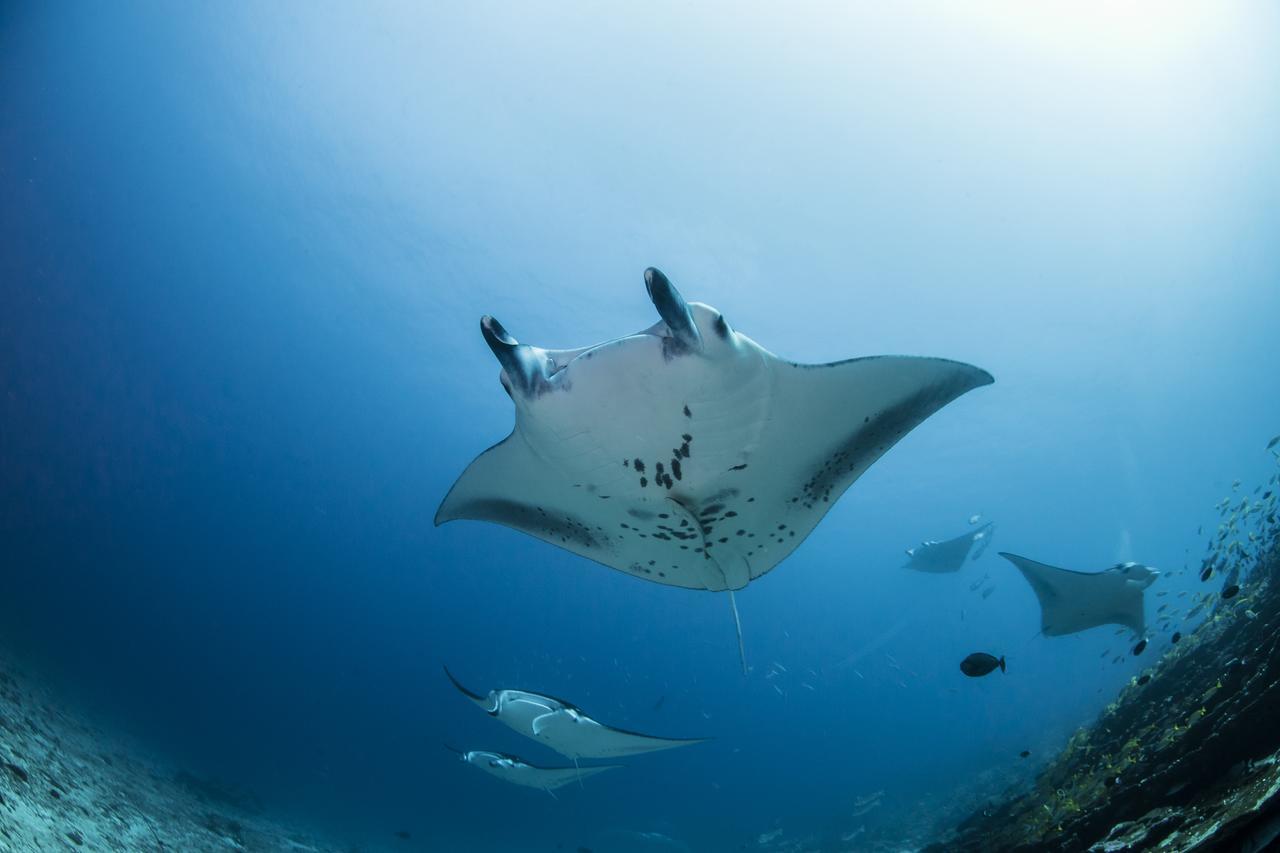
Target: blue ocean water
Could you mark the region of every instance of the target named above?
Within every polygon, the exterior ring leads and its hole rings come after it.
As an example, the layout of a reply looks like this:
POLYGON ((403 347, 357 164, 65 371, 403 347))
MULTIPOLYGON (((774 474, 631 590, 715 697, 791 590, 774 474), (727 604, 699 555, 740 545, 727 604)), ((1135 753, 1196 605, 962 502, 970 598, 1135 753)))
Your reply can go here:
MULTIPOLYGON (((0 512, 4 557, 0 639, 101 715, 208 775, 230 780, 340 836, 374 849, 404 828, 423 849, 545 850, 679 844, 693 850, 753 849, 762 833, 836 840, 863 825, 909 837, 971 788, 1015 783, 1106 704, 1139 666, 1101 653, 1129 642, 1108 629, 1046 640, 1033 592, 995 552, 1006 549, 1086 571, 1133 559, 1170 572, 1198 562, 1217 500, 1272 471, 1263 447, 1280 423, 1275 373, 1280 295, 1280 59, 1276 10, 1262 5, 1138 14, 1093 7, 697 7, 668 2, 621 9, 498 3, 439 8, 414 4, 6 7, 0 13, 0 512), (866 472, 790 559, 737 595, 751 675, 743 676, 725 597, 643 583, 507 529, 468 521, 433 528, 437 504, 472 457, 510 432, 513 411, 476 321, 491 312, 522 340, 549 347, 577 347, 637 331, 656 321, 640 273, 652 264, 774 353, 806 363, 893 352, 966 360, 997 378, 929 419, 866 472), (643 757, 553 798, 475 773, 442 744, 559 760, 472 709, 443 676, 444 663, 473 688, 522 687, 562 696, 615 726, 713 742, 643 757), (974 513, 996 523, 994 547, 954 577, 902 571, 905 547, 962 533, 974 513), (1007 655, 1009 673, 969 681, 956 664, 974 650, 1007 655)), ((1199 589, 1191 574, 1164 577, 1153 590, 1199 589)))

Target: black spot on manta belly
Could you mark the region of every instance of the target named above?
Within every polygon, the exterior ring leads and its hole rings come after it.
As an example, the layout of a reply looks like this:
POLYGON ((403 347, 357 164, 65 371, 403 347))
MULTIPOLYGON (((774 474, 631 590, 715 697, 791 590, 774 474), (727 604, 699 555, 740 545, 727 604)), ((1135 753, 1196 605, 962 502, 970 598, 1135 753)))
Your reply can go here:
POLYGON ((683 413, 685 417, 689 418, 693 417, 691 411, 688 405, 684 405, 683 409, 683 413))
POLYGON ((633 466, 636 472, 643 474, 645 471, 645 467, 644 463, 641 459, 637 458, 633 460, 633 466))

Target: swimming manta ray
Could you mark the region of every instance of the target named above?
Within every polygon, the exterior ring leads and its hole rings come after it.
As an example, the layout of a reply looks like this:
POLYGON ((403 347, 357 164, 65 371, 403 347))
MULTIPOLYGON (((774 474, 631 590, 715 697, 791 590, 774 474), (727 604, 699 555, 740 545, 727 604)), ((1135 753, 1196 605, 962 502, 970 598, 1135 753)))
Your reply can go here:
POLYGON ((919 546, 907 550, 908 561, 903 567, 930 573, 941 573, 954 572, 959 570, 972 549, 975 561, 984 552, 989 543, 994 526, 994 522, 988 522, 977 529, 945 541, 925 541, 919 546))
POLYGON ((458 753, 463 761, 509 783, 540 789, 554 796, 553 791, 575 781, 579 781, 608 770, 616 769, 622 765, 608 765, 583 768, 570 767, 562 768, 545 768, 532 765, 517 757, 502 753, 479 750, 464 751, 452 750, 458 753))
POLYGON ((804 540, 844 491, 880 456, 930 415, 965 392, 994 381, 988 372, 967 364, 935 358, 878 356, 810 366, 782 360, 733 329, 718 310, 700 303, 687 303, 661 271, 645 270, 646 287, 661 321, 641 332, 582 349, 549 350, 519 343, 490 315, 481 319, 481 333, 501 365, 500 382, 516 406, 515 427, 509 436, 474 459, 453 486, 434 516, 437 525, 459 518, 487 521, 511 527, 633 576, 666 585, 731 593, 771 570, 804 540))
POLYGON ((491 690, 486 697, 468 690, 445 667, 445 673, 456 688, 489 714, 521 734, 541 742, 576 762, 581 758, 614 758, 674 748, 704 742, 706 738, 690 739, 675 739, 655 737, 608 726, 598 722, 570 703, 541 694, 521 690, 507 689, 491 690))
POLYGON ((1012 562, 1029 582, 1039 601, 1042 611, 1042 633, 1048 636, 1068 635, 1101 625, 1116 624, 1124 626, 1139 634, 1145 631, 1144 592, 1158 577, 1159 572, 1149 567, 1132 562, 1118 564, 1098 573, 1083 573, 1052 566, 1009 553, 1001 552, 1001 556, 1012 562))

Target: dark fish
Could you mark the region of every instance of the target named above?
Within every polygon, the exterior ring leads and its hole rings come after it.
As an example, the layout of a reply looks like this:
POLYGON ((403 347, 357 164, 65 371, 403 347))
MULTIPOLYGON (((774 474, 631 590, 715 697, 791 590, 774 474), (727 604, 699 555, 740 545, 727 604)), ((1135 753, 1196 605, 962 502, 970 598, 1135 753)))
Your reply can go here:
POLYGON ((1123 656, 1118 656, 1113 659, 1113 665, 1118 663, 1122 661, 1123 660, 1123 656))
POLYGON ((1182 636, 1180 632, 1174 632, 1171 638, 1171 642, 1175 644, 1179 642, 1182 636))
POLYGON ((401 830, 394 833, 395 837, 401 840, 405 841, 409 840, 411 836, 410 832, 403 830, 401 830))
POLYGON ((1213 566, 1209 565, 1204 568, 1200 575, 1201 581, 1208 581, 1212 577, 1213 571, 1213 566))
POLYGON ((1147 684, 1151 680, 1151 676, 1148 674, 1142 674, 1137 680, 1137 684, 1140 686, 1147 684))
POLYGON ((660 709, 663 705, 666 697, 663 693, 653 705, 651 710, 656 711, 660 709))
POLYGON ((960 664, 960 668, 963 674, 970 677, 979 677, 984 676, 992 672, 998 667, 1002 672, 1006 672, 1006 664, 1003 656, 999 658, 986 653, 977 652, 967 656, 960 664))
POLYGON ((1024 751, 1020 752, 1020 757, 1025 759, 1026 758, 1030 756, 1031 752, 1028 750, 1022 750, 1024 751))
POLYGON ((1147 645, 1147 640, 1144 638, 1137 643, 1132 650, 1132 654, 1136 656, 1141 654, 1145 649, 1147 645))
POLYGON ((1232 598, 1239 593, 1240 589, 1239 585, 1233 583, 1224 588, 1221 593, 1221 597, 1223 600, 1232 598))
POLYGON ((1278 443, 1280 443, 1280 434, 1271 439, 1267 445, 1266 449, 1269 450, 1274 447, 1278 443))

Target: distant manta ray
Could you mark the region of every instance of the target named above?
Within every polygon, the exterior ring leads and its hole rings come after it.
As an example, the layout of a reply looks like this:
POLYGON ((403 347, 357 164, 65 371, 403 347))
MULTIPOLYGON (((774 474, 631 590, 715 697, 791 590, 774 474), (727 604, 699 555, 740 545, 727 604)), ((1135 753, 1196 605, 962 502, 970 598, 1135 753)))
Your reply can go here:
POLYGON ((1132 562, 1118 564, 1100 572, 1086 573, 1060 568, 1006 552, 999 553, 1018 568, 1031 586, 1039 601, 1042 612, 1042 633, 1046 636, 1062 636, 1109 624, 1123 625, 1139 635, 1145 631, 1144 592, 1158 577, 1159 572, 1149 567, 1132 562))
POLYGON ((571 703, 543 694, 514 689, 491 690, 487 695, 478 694, 464 687, 446 667, 445 673, 456 688, 490 715, 526 737, 539 741, 576 762, 581 758, 615 758, 675 748, 705 742, 706 738, 678 739, 657 737, 616 728, 598 722, 571 703))
MULTIPOLYGON (((510 436, 475 458, 453 486, 434 517, 437 525, 456 519, 491 521, 518 530, 638 578, 673 586, 731 593, 773 569, 807 537, 834 502, 869 466, 917 425, 958 396, 994 380, 987 372, 965 363, 933 358, 894 356, 865 357, 816 366, 782 360, 732 328, 718 310, 700 303, 687 303, 663 273, 652 268, 645 271, 646 289, 662 320, 638 333, 582 349, 548 350, 519 343, 490 315, 481 319, 482 334, 501 365, 500 381, 516 406, 515 426, 510 436)), ((746 667, 735 603, 740 654, 746 667)))
POLYGON ((460 756, 461 760, 509 783, 543 790, 554 797, 555 790, 566 785, 612 769, 617 769, 621 765, 607 765, 582 768, 544 768, 529 764, 521 758, 503 753, 481 750, 464 751, 446 747, 460 756))
POLYGON ((972 548, 974 560, 979 558, 989 544, 994 527, 994 522, 988 522, 976 530, 972 530, 951 539, 940 541, 926 541, 915 547, 905 550, 908 560, 902 567, 928 573, 945 573, 959 571, 972 548))

